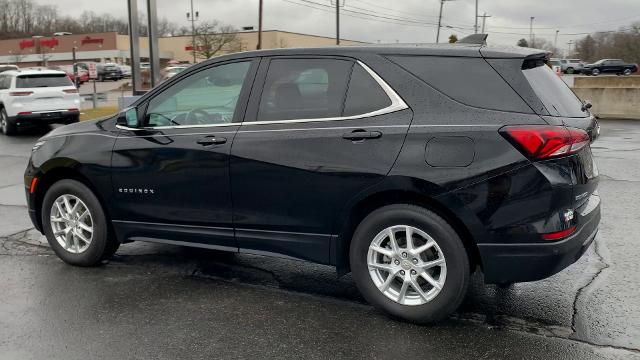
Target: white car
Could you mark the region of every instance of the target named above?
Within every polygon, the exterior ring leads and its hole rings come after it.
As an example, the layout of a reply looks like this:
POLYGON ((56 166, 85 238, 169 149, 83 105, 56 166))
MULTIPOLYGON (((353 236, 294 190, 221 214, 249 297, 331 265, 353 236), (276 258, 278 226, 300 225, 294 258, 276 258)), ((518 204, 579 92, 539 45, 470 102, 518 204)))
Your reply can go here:
POLYGON ((34 69, 30 70, 13 70, 0 73, 0 124, 4 135, 10 135, 16 133, 19 128, 35 126, 43 124, 62 123, 67 124, 79 121, 79 111, 81 100, 77 90, 65 72, 56 70, 34 69))

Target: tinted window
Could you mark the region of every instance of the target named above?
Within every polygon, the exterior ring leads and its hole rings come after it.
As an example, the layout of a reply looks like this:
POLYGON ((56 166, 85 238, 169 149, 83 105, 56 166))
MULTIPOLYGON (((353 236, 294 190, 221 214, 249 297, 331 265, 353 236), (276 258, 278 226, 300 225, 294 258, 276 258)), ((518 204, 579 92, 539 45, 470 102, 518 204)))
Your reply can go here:
POLYGON ((453 99, 464 104, 480 108, 529 113, 533 111, 484 59, 478 58, 427 56, 395 56, 390 59, 436 89, 453 99))
POLYGON ((259 107, 258 120, 263 121, 339 117, 342 112, 347 83, 353 63, 349 61, 330 59, 277 59, 271 60, 259 107))
POLYGON ((391 105, 391 101, 379 84, 370 76, 366 70, 359 65, 355 65, 351 77, 348 88, 343 116, 350 116, 364 114, 385 108, 391 105))
POLYGON ((581 110, 582 104, 581 102, 559 76, 552 71, 549 67, 544 65, 543 61, 537 61, 534 67, 528 66, 524 66, 523 73, 536 94, 551 115, 570 117, 584 117, 588 115, 581 110))
POLYGON ((146 126, 152 127, 161 126, 196 125, 224 124, 232 122, 236 111, 236 104, 241 92, 245 78, 250 67, 251 62, 240 62, 216 66, 193 74, 173 85, 152 99, 149 103, 146 116, 146 126))
POLYGON ((73 85, 71 81, 66 74, 36 74, 32 75, 21 75, 16 78, 16 88, 27 88, 50 87, 64 87, 73 85))

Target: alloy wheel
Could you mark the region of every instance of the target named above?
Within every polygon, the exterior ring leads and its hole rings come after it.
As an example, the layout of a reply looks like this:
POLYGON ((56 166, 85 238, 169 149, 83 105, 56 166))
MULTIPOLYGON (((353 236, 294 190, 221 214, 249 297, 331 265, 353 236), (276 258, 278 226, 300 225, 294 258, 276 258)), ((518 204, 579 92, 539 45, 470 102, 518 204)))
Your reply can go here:
POLYGON ((76 196, 69 194, 63 194, 54 201, 51 211, 50 220, 53 235, 60 246, 70 253, 79 254, 87 250, 89 247, 93 238, 94 224, 91 213, 85 203, 76 196))
POLYGON ((435 240, 425 232, 415 227, 406 225, 397 225, 386 228, 376 235, 370 244, 367 256, 369 274, 376 287, 387 297, 397 303, 404 305, 422 305, 431 301, 439 294, 443 287, 446 279, 446 261, 443 253, 435 240))

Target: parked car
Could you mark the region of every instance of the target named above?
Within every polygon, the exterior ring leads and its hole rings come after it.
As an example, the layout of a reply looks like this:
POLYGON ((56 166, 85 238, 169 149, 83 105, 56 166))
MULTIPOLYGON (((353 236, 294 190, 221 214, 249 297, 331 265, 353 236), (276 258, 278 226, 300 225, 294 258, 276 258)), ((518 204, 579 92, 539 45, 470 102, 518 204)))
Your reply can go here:
POLYGON ((131 66, 127 65, 119 65, 120 69, 121 69, 122 75, 125 78, 130 78, 131 76, 131 66))
POLYGON ((142 241, 257 254, 273 254, 336 266, 339 275, 350 272, 366 300, 392 315, 423 324, 448 317, 463 300, 473 271, 481 267, 486 282, 502 285, 545 278, 576 262, 592 243, 599 226, 598 174, 589 144, 597 137, 597 122, 587 108, 546 64, 546 52, 529 48, 493 47, 466 43, 415 47, 383 46, 286 49, 239 53, 213 58, 193 66, 146 93, 129 108, 109 118, 57 128, 36 143, 24 175, 30 218, 62 260, 73 265, 94 266, 111 257, 122 243, 142 241))
POLYGON ((561 64, 561 68, 563 73, 568 74, 580 74, 585 64, 585 63, 580 60, 581 59, 562 59, 560 60, 561 64))
POLYGON ((163 81, 169 79, 183 71, 189 67, 187 66, 182 66, 177 65, 173 66, 169 66, 165 68, 161 71, 163 81))
POLYGON ((630 75, 633 73, 638 71, 638 64, 626 64, 623 60, 619 59, 603 59, 591 64, 584 65, 583 72, 584 74, 596 76, 600 74, 630 75))
POLYGON ((19 70, 18 66, 14 65, 0 65, 0 73, 5 71, 14 70, 19 70))
POLYGON ((557 59, 553 58, 548 61, 549 65, 552 69, 555 74, 560 75, 562 74, 562 63, 560 59, 557 59))
POLYGON ((113 80, 115 81, 123 79, 123 74, 121 69, 117 64, 109 63, 105 63, 103 64, 97 64, 97 71, 98 81, 113 80))
POLYGON ((0 124, 4 135, 13 135, 20 128, 55 123, 69 124, 79 121, 80 98, 77 90, 65 72, 56 70, 38 69, 34 70, 13 70, 0 73, 0 124))

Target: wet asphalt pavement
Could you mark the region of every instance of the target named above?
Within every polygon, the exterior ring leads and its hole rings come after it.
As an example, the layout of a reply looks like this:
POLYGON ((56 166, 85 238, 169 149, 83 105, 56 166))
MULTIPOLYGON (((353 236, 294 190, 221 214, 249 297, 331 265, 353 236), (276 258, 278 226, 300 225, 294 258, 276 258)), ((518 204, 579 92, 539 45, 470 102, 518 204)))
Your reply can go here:
POLYGON ((602 121, 602 136, 593 146, 601 176, 599 191, 603 200, 603 216, 596 242, 577 263, 547 280, 520 284, 504 289, 483 284, 481 274, 475 275, 467 298, 458 313, 438 326, 417 326, 393 320, 364 303, 350 275, 337 279, 333 268, 296 261, 141 243, 123 245, 110 263, 98 268, 77 268, 63 264, 42 242, 42 237, 30 229, 23 192, 22 175, 32 145, 43 132, 25 134, 11 138, 0 135, 0 321, 0 359, 36 359, 153 358, 157 359, 266 358, 438 358, 442 359, 485 358, 640 359, 640 247, 638 241, 640 223, 640 121, 602 121))

